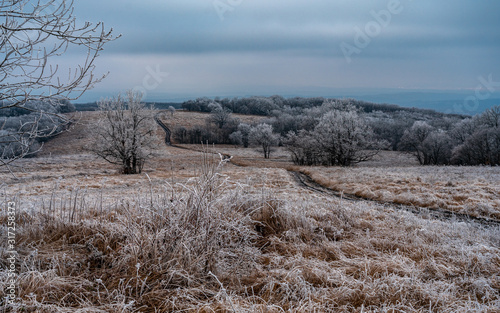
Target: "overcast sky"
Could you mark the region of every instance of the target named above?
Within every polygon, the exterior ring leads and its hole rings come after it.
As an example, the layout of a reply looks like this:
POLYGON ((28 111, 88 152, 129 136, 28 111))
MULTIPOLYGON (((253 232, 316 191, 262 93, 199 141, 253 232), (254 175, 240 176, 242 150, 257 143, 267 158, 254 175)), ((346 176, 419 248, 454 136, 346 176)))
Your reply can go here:
MULTIPOLYGON (((316 0, 312 1, 286 0, 98 0, 83 0, 76 3, 75 14, 79 21, 102 21, 123 37, 105 47, 98 61, 98 71, 111 73, 86 99, 135 88, 146 90, 148 98, 161 97, 165 100, 178 97, 263 95, 277 94, 290 95, 323 95, 353 88, 367 90, 401 89, 472 90, 480 83, 478 78, 492 75, 493 81, 500 81, 500 1, 418 0, 316 0)), ((69 62, 76 60, 75 56, 67 55, 69 62)))

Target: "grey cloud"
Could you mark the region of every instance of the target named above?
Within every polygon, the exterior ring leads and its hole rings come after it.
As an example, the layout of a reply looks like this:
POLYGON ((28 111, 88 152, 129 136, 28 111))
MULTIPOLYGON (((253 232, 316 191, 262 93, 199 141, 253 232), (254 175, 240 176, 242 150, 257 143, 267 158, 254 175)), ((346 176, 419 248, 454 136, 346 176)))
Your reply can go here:
MULTIPOLYGON (((77 15, 86 20, 101 20, 123 34, 123 38, 112 43, 102 54, 115 55, 134 55, 136 59, 146 59, 153 54, 168 59, 183 60, 175 67, 187 77, 210 77, 219 86, 247 85, 251 80, 264 81, 269 85, 289 85, 340 86, 368 86, 379 87, 385 84, 389 87, 412 86, 462 87, 475 84, 477 76, 497 72, 499 68, 500 40, 500 0, 471 1, 441 0, 400 0, 402 12, 391 16, 391 23, 382 29, 360 53, 353 55, 353 64, 347 64, 340 46, 343 42, 353 45, 357 27, 362 29, 373 20, 372 11, 386 10, 390 0, 314 0, 244 0, 220 20, 211 0, 173 0, 119 1, 87 0, 77 3, 77 15), (249 66, 246 62, 250 54, 255 62, 249 66), (197 64, 197 68, 190 68, 189 64, 197 64), (290 81, 289 75, 299 75, 290 81), (330 78, 334 74, 341 78, 330 78)), ((184 79, 176 88, 190 88, 190 80, 194 86, 201 84, 194 78, 184 79)))
MULTIPOLYGON (((300 50, 334 50, 342 41, 351 42, 355 35, 355 27, 362 28, 373 19, 369 12, 385 9, 388 1, 377 1, 369 5, 344 1, 335 1, 336 5, 322 1, 305 4, 299 1, 290 1, 283 7, 262 4, 258 1, 254 3, 247 0, 227 14, 226 20, 222 23, 206 4, 197 6, 192 4, 187 8, 174 1, 173 4, 160 6, 161 10, 145 5, 136 9, 132 15, 123 16, 124 39, 113 45, 114 52, 122 49, 128 52, 189 53, 259 50, 265 51, 300 50)), ((390 25, 381 32, 377 39, 389 46, 399 46, 411 49, 438 45, 453 48, 471 45, 487 47, 498 47, 500 43, 500 23, 493 12, 500 12, 500 3, 485 8, 485 4, 471 2, 467 5, 455 2, 445 1, 441 4, 432 5, 429 1, 400 1, 407 6, 399 16, 393 16, 390 25)))

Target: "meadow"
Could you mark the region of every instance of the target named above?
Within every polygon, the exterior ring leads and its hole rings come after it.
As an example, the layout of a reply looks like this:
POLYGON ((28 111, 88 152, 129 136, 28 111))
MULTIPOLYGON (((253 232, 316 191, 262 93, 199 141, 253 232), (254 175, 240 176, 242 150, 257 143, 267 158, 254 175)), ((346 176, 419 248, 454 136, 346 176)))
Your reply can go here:
MULTIPOLYGON (((500 220, 500 170, 495 167, 420 167, 407 155, 389 152, 381 154, 375 161, 350 168, 294 167, 285 150, 278 147, 267 161, 253 148, 187 145, 168 147, 163 144, 163 134, 159 128, 157 150, 140 175, 120 175, 113 166, 97 159, 86 151, 85 146, 89 141, 86 124, 94 118, 93 112, 85 112, 69 131, 48 142, 38 157, 21 160, 11 174, 3 168, 1 196, 2 208, 9 202, 16 202, 17 299, 15 308, 6 308, 7 272, 7 240, 1 241, 2 269, 0 282, 3 310, 7 312, 500 312, 500 226, 471 220, 440 219, 424 214, 415 214, 409 207, 434 207, 490 219, 500 220), (357 201, 316 192, 297 183, 292 171, 304 172, 324 187, 365 198, 357 201), (219 153, 233 155, 231 161, 221 159, 219 153)), ((177 111, 167 123, 196 125, 203 122, 206 114, 177 111)), ((5 234, 7 214, 2 210, 1 223, 5 234)))
POLYGON ((429 166, 395 167, 385 167, 333 168, 315 168, 303 169, 308 174, 317 182, 332 189, 366 198, 380 201, 421 207, 445 209, 449 211, 485 218, 500 220, 500 167, 471 167, 449 166, 429 166))

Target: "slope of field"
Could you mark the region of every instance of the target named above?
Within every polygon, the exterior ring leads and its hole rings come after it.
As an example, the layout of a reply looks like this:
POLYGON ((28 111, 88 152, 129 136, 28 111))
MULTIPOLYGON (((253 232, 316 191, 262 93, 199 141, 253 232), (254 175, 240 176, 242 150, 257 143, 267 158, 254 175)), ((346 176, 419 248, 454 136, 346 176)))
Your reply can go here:
MULTIPOLYGON (((43 312, 497 312, 500 305, 500 229, 471 222, 438 220, 368 201, 353 202, 304 189, 298 185, 284 167, 288 166, 285 151, 276 150, 271 160, 263 161, 257 150, 228 147, 208 147, 214 151, 230 154, 246 164, 239 166, 221 161, 218 155, 165 146, 159 129, 157 150, 141 175, 118 175, 115 168, 78 149, 88 140, 86 133, 76 123, 72 133, 63 134, 46 145, 47 150, 37 158, 21 160, 19 168, 13 168, 18 180, 4 170, 0 175, 3 182, 0 200, 2 209, 9 200, 17 203, 16 249, 18 254, 16 283, 17 307, 6 311, 43 312)), ((413 175, 430 184, 433 171, 436 183, 449 169, 412 167, 400 170, 368 167, 351 169, 311 169, 331 180, 334 174, 360 182, 364 172, 373 182, 394 171, 394 176, 413 175)), ((485 184, 495 184, 497 176, 480 168, 472 168, 456 174, 463 184, 473 179, 485 184)), ((7 239, 0 244, 1 264, 0 296, 4 299, 8 285, 7 239)), ((0 215, 4 234, 7 229, 7 213, 3 210, 0 215)), ((482 188, 470 193, 480 195, 482 188)), ((92 117, 85 113, 81 120, 92 117)))
POLYGON ((468 214, 479 217, 492 218, 500 221, 500 167, 456 167, 418 166, 418 167, 326 168, 308 168, 303 171, 308 174, 317 182, 332 189, 374 200, 433 208, 439 208, 459 213, 468 214))
MULTIPOLYGON (((44 147, 38 155, 40 157, 65 154, 76 154, 86 152, 85 148, 90 142, 90 138, 88 135, 88 125, 97 119, 99 112, 77 112, 72 114, 74 122, 67 131, 59 135, 54 139, 44 144, 44 147)), ((161 120, 172 130, 179 126, 190 128, 196 125, 205 125, 209 114, 204 113, 180 111, 176 111, 173 115, 166 111, 159 111, 161 120)), ((251 116, 234 114, 234 117, 245 123, 252 124, 257 123, 265 117, 259 116, 251 116)), ((164 131, 158 126, 158 134, 159 138, 158 143, 160 147, 163 143, 164 131)))

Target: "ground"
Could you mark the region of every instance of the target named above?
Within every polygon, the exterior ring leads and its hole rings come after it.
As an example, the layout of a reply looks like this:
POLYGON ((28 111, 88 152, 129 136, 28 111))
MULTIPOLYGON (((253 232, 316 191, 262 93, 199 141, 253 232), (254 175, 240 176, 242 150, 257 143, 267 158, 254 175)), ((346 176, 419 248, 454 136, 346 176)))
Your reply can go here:
MULTIPOLYGON (((419 167, 409 155, 392 152, 381 153, 375 160, 352 168, 294 167, 285 149, 277 148, 266 161, 257 149, 228 146, 197 146, 166 147, 158 127, 158 147, 140 175, 120 175, 114 166, 97 159, 86 151, 85 146, 90 142, 85 127, 96 115, 92 112, 82 114, 69 131, 48 142, 36 158, 21 160, 13 170, 16 177, 2 169, 2 208, 11 200, 17 204, 16 248, 18 252, 16 289, 18 309, 30 312, 402 312, 500 312, 500 227, 484 220, 499 220, 499 189, 500 169, 489 167, 419 167), (306 187, 296 179, 296 172, 308 174, 315 182, 340 192, 366 198, 352 200, 306 187), (428 214, 414 206, 444 209, 483 219, 455 219, 428 214), (219 153, 234 156, 230 162, 221 160, 219 153)), ((169 126, 202 124, 207 115, 199 113, 176 112, 173 117, 163 117, 169 126)), ((2 241, 2 292, 7 293, 8 244, 2 241)), ((1 219, 6 233, 8 216, 3 209, 1 219)), ((240 117, 251 122, 259 117, 240 117)))

